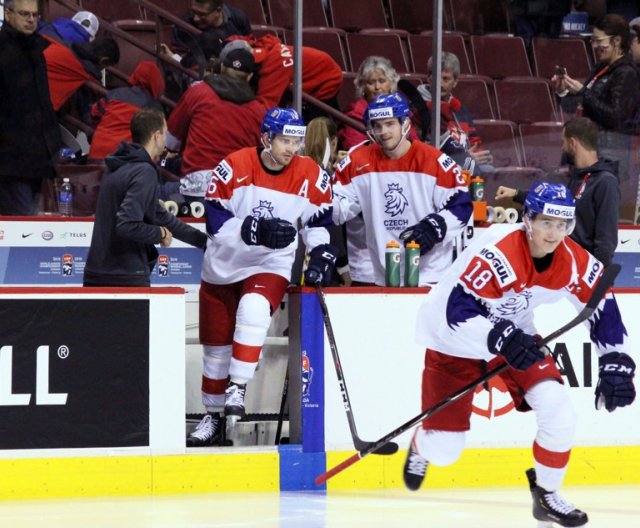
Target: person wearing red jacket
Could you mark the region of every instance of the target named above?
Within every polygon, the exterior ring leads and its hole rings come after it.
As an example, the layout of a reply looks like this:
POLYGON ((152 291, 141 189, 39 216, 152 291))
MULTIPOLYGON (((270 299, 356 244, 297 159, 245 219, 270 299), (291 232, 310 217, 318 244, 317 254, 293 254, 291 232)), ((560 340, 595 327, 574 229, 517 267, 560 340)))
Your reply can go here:
MULTIPOLYGON (((256 62, 260 67, 261 76, 258 82, 258 91, 264 93, 272 93, 274 96, 290 87, 293 81, 294 47, 283 44, 275 35, 266 35, 258 39, 251 41, 256 62), (284 68, 285 75, 276 76, 276 81, 268 84, 266 80, 272 71, 279 71, 284 68)), ((337 95, 342 85, 343 77, 340 67, 326 52, 314 48, 303 46, 302 51, 302 91, 328 104, 337 108, 337 95)), ((303 117, 306 123, 318 114, 308 108, 303 111, 303 117)))
POLYGON ((263 94, 264 84, 271 89, 282 75, 282 69, 269 67, 266 76, 260 71, 262 83, 258 83, 258 90, 255 94, 249 83, 257 68, 251 47, 243 40, 236 40, 226 45, 220 55, 221 73, 206 76, 201 82, 194 83, 183 95, 169 117, 168 126, 169 131, 168 146, 170 150, 182 152, 180 194, 192 197, 203 197, 209 184, 212 169, 229 154, 244 147, 258 146, 260 137, 260 127, 267 110, 280 100, 282 93, 269 89, 263 94))
POLYGON ((101 99, 92 106, 91 113, 92 117, 99 121, 97 125, 92 139, 89 157, 96 159, 103 159, 114 151, 122 141, 132 142, 130 127, 131 120, 137 111, 143 108, 161 108, 158 98, 163 94, 165 86, 162 74, 158 67, 151 61, 142 61, 127 80, 131 86, 119 88, 109 91, 105 97, 101 99))
POLYGON ((45 36, 52 43, 44 52, 47 68, 47 74, 52 105, 55 111, 59 111, 84 83, 88 81, 96 81, 100 79, 100 71, 108 66, 117 64, 120 57, 119 47, 115 40, 109 37, 101 37, 88 44, 72 43, 67 46, 49 37, 45 36))

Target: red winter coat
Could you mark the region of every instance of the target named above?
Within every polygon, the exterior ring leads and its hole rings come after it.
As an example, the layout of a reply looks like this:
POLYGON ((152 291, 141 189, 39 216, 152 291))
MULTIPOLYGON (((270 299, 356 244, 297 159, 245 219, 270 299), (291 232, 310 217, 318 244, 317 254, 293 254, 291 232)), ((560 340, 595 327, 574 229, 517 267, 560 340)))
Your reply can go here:
POLYGON ((93 136, 89 156, 91 158, 101 159, 114 152, 122 141, 131 141, 130 123, 135 113, 142 108, 153 107, 162 108, 157 99, 163 94, 165 86, 162 74, 157 66, 152 61, 142 61, 136 68, 128 80, 130 87, 123 87, 112 90, 103 98, 92 106, 91 113, 93 118, 100 119, 93 136))
POLYGON ((96 77, 89 72, 76 56, 72 50, 64 45, 52 39, 45 36, 51 43, 44 52, 47 68, 48 81, 52 105, 55 111, 59 110, 86 81, 96 81, 96 77))

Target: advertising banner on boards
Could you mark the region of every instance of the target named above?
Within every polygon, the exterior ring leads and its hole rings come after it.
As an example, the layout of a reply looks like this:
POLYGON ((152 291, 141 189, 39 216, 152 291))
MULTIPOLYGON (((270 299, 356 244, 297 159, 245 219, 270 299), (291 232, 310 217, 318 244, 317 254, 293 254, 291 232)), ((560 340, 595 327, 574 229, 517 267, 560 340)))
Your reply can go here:
POLYGON ((0 449, 99 448, 149 446, 149 300, 127 299, 0 299, 0 449))

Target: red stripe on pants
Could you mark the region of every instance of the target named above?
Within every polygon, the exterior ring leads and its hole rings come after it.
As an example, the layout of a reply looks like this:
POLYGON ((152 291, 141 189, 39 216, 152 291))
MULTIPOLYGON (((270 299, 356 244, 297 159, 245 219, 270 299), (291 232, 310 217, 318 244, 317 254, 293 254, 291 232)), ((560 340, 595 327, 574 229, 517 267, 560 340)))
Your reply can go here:
POLYGON ((563 452, 558 452, 550 451, 542 447, 534 441, 533 446, 533 451, 534 459, 539 463, 548 467, 560 469, 564 468, 568 463, 570 456, 571 450, 563 452))
POLYGON ((262 348, 261 346, 252 346, 246 345, 233 341, 232 350, 232 356, 234 359, 249 363, 257 363, 259 358, 260 352, 262 348))
POLYGON ((203 376, 201 389, 204 393, 213 395, 217 395, 224 394, 228 384, 228 378, 220 379, 219 380, 207 378, 208 377, 203 376))

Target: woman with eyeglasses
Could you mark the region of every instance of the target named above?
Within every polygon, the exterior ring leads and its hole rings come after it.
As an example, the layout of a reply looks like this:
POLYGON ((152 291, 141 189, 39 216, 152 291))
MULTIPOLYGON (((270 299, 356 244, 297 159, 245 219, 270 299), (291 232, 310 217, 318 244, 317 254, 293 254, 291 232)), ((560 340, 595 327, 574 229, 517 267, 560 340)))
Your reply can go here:
POLYGON ((634 129, 634 122, 640 111, 640 73, 629 54, 630 34, 628 22, 618 14, 607 14, 595 23, 591 39, 591 43, 596 59, 596 64, 584 82, 572 78, 560 64, 551 81, 559 98, 562 110, 569 115, 584 116, 593 120, 599 127, 598 150, 599 158, 606 158, 618 162, 618 172, 621 183, 629 179, 630 134, 634 129))

